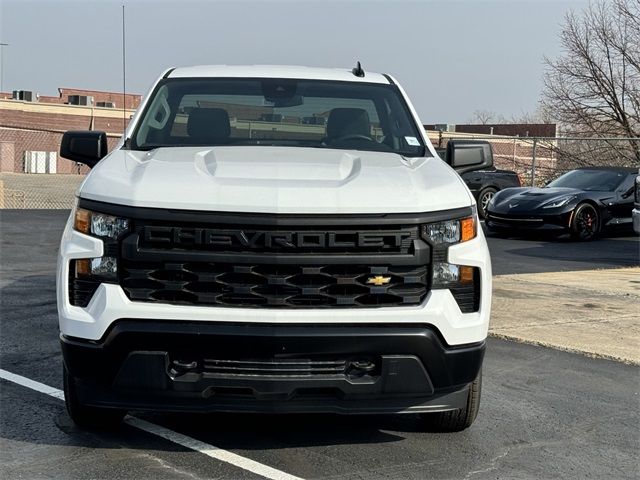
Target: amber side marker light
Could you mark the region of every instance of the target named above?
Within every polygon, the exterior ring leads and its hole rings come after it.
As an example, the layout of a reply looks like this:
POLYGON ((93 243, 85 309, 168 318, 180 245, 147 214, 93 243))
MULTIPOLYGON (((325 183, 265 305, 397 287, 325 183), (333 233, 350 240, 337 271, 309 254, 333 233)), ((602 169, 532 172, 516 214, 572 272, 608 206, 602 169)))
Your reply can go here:
POLYGON ((476 237, 476 223, 474 217, 469 217, 460 220, 461 236, 461 242, 468 241, 476 237))
POLYGON ((89 276, 91 273, 90 259, 76 259, 75 262, 75 274, 76 278, 80 276, 89 276))
POLYGON ((466 284, 470 284, 473 283, 474 278, 474 268, 470 266, 460 266, 459 279, 460 283, 466 284))
POLYGON ((74 229, 78 231, 87 234, 91 233, 90 232, 91 216, 91 212, 87 210, 81 208, 77 208, 75 212, 74 229))

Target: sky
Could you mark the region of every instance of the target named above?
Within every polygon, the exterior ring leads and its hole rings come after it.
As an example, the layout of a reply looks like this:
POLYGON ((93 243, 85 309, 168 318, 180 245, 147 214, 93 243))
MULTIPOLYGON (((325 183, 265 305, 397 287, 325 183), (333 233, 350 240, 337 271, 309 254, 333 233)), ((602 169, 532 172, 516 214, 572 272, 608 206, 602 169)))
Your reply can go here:
POLYGON ((4 91, 32 90, 43 95, 57 95, 58 86, 113 91, 122 91, 122 4, 125 3, 126 35, 126 91, 144 94, 162 71, 168 67, 203 64, 282 64, 352 68, 358 59, 366 70, 392 74, 404 87, 424 123, 467 123, 475 110, 488 110, 509 118, 536 110, 542 87, 543 57, 555 57, 561 54, 558 36, 565 13, 586 7, 587 0, 553 0, 345 1, 188 1, 156 2, 137 0, 75 2, 54 0, 37 2, 0 0, 0 42, 10 44, 2 49, 1 75, 4 91))

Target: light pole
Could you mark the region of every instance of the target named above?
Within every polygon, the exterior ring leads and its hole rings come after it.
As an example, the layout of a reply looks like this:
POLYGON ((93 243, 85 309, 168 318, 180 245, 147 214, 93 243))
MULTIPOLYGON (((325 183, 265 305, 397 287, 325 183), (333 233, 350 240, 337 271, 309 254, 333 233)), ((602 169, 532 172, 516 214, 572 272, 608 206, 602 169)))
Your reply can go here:
POLYGON ((7 43, 0 43, 0 92, 4 91, 3 90, 3 86, 4 66, 4 47, 9 46, 9 44, 7 43))

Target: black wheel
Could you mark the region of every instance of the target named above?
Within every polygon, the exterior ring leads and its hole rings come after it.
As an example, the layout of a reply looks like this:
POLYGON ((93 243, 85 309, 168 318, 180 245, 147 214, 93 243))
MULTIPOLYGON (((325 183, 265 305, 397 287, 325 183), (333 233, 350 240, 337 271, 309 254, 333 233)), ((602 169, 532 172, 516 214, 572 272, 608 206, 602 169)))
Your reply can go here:
POLYGON ((461 409, 443 412, 421 414, 422 420, 427 431, 436 432, 456 432, 461 431, 471 426, 476 419, 480 404, 482 381, 481 371, 474 382, 470 385, 468 395, 466 407, 461 409))
POLYGON ((478 213, 481 218, 485 219, 486 209, 492 198, 494 197, 498 190, 492 187, 487 187, 481 191, 478 197, 478 213))
POLYGON ((120 424, 126 413, 126 411, 118 409, 104 408, 87 406, 80 403, 77 396, 75 381, 63 366, 63 379, 66 409, 70 417, 77 426, 85 428, 114 428, 120 424))
POLYGON ((571 229, 571 236, 574 240, 581 241, 588 241, 594 239, 600 231, 600 222, 598 214, 595 208, 591 204, 583 203, 577 206, 573 213, 570 227, 571 229))

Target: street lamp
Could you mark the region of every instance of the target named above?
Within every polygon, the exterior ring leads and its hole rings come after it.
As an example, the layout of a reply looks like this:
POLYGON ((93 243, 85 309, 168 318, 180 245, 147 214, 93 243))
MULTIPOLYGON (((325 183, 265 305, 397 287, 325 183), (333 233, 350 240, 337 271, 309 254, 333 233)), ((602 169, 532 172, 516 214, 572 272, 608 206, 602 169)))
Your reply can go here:
POLYGON ((3 86, 4 65, 4 47, 11 45, 7 43, 0 43, 0 92, 4 91, 3 90, 3 86))

